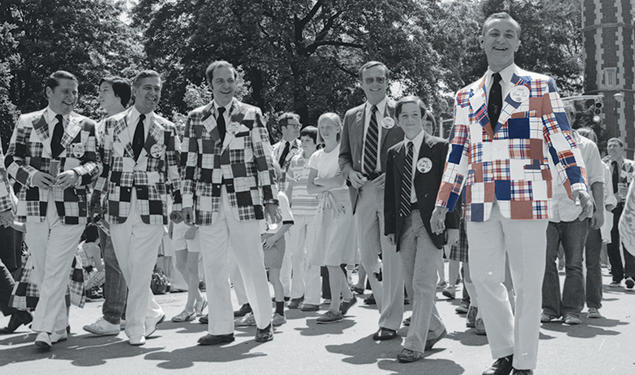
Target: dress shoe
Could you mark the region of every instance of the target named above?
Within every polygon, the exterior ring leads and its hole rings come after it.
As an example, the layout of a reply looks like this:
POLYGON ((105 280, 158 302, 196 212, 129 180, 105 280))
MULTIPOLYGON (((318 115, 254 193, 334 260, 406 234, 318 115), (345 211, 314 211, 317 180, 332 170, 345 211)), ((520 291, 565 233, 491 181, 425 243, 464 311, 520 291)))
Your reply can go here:
POLYGON ((303 301, 304 298, 302 297, 298 298, 292 298, 289 303, 288 305, 288 309, 298 309, 303 301))
POLYGON ((26 311, 22 311, 18 310, 13 313, 9 321, 8 325, 0 330, 0 334, 9 334, 14 332, 18 328, 22 325, 28 325, 32 320, 32 315, 26 311))
POLYGON ((397 360, 401 363, 409 363, 417 361, 423 358, 424 354, 425 353, 404 348, 397 356, 397 360))
POLYGON ((199 318, 199 323, 204 324, 208 324, 208 315, 204 315, 199 318))
POLYGON ((591 307, 588 309, 588 313, 587 317, 592 319, 596 319, 601 318, 603 317, 598 308, 595 308, 591 307))
POLYGON ((243 304, 237 311, 234 311, 234 317, 242 317, 251 312, 253 312, 249 303, 245 303, 247 304, 243 304))
POLYGON ((272 318, 272 323, 274 327, 277 327, 286 323, 287 321, 285 315, 280 314, 275 312, 272 318))
POLYGON ((469 306, 466 319, 466 327, 469 328, 475 328, 475 324, 478 313, 478 307, 474 306, 469 306))
POLYGON ((216 335, 208 334, 198 339, 198 344, 203 346, 208 345, 218 345, 233 342, 235 338, 233 333, 229 334, 221 335, 216 335))
POLYGON ((486 331, 484 323, 482 318, 477 318, 474 326, 476 335, 483 336, 485 336, 486 335, 486 331))
POLYGON ((256 321, 253 313, 248 313, 248 314, 240 318, 236 318, 234 321, 234 325, 237 327, 241 327, 256 326, 256 321))
POLYGON ((380 340, 380 341, 393 339, 398 337, 398 335, 396 331, 395 330, 381 327, 373 336, 373 340, 380 340))
POLYGON ((301 311, 305 312, 309 312, 318 311, 319 309, 319 305, 303 303, 300 308, 301 311))
POLYGON ((409 317, 405 319, 404 319, 402 323, 405 326, 410 326, 411 322, 411 318, 413 317, 409 317))
POLYGON ((157 329, 157 325, 161 323, 165 320, 165 314, 163 313, 159 316, 154 318, 146 319, 145 324, 145 333, 144 335, 146 338, 151 336, 156 330, 157 329))
POLYGON ((343 314, 339 311, 336 312, 329 310, 317 318, 317 320, 316 320, 318 324, 325 324, 340 321, 343 319, 343 314))
POLYGON ((434 338, 429 338, 426 340, 425 349, 423 349, 427 351, 432 350, 433 346, 439 341, 443 338, 447 336, 447 331, 448 330, 444 329, 441 334, 434 338))
POLYGON ((346 315, 350 308, 357 303, 357 300, 355 296, 353 296, 350 300, 346 301, 345 300, 341 302, 340 307, 340 312, 343 314, 341 315, 346 315))
POLYGON ((364 304, 369 305, 376 305, 376 301, 374 295, 372 294, 370 295, 364 299, 364 304))
POLYGON ((273 328, 272 324, 269 324, 266 328, 262 329, 258 328, 255 337, 255 341, 261 343, 262 343, 273 340, 273 328))
POLYGON ((568 325, 578 325, 582 323, 581 319, 577 316, 577 314, 570 313, 566 313, 564 319, 564 323, 568 325))
POLYGON ((518 369, 514 369, 512 375, 533 375, 533 370, 529 369, 523 369, 525 370, 518 369))
POLYGON ((559 319, 559 317, 554 315, 543 312, 541 315, 540 319, 541 323, 548 323, 553 322, 559 319))
POLYGON ((625 280, 625 284, 627 289, 633 289, 635 286, 635 280, 631 277, 627 277, 625 280))
POLYGON ((146 340, 144 336, 133 336, 129 338, 129 344, 133 346, 140 346, 145 344, 146 340))
POLYGON ((40 332, 36 337, 34 344, 37 348, 41 350, 46 351, 50 350, 52 346, 52 342, 50 336, 47 332, 40 332))
POLYGON ((84 330, 97 336, 103 336, 118 335, 120 331, 120 324, 113 324, 109 322, 102 317, 94 323, 87 325, 83 326, 84 330))
POLYGON ((462 302, 460 305, 455 308, 455 312, 459 314, 465 314, 468 312, 469 308, 469 304, 465 302, 462 302))
POLYGON ((450 299, 450 300, 454 300, 456 295, 456 290, 455 286, 451 285, 449 285, 443 289, 442 294, 444 296, 450 299))
POLYGON ((510 356, 503 357, 496 360, 488 369, 483 372, 483 375, 509 375, 512 370, 513 355, 508 355, 510 356))
POLYGON ((196 311, 189 312, 184 310, 184 311, 175 316, 170 320, 173 322, 187 322, 191 321, 195 319, 197 314, 196 311))

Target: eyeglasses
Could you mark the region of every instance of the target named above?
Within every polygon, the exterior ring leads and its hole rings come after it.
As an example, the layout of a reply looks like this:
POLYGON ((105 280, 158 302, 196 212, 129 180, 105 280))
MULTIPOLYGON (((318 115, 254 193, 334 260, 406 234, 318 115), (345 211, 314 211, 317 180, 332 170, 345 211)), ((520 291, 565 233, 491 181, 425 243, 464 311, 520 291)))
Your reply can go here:
POLYGON ((386 78, 384 77, 366 77, 364 80, 365 83, 371 85, 369 84, 373 84, 375 82, 382 84, 386 82, 386 78))

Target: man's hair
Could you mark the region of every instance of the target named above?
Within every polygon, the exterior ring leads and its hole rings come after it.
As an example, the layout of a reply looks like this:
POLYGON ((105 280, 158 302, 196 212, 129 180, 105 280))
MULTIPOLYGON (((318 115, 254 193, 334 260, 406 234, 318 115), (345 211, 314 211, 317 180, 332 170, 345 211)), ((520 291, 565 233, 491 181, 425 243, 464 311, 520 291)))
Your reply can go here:
POLYGON ((424 120, 426 117, 427 110, 422 100, 418 96, 413 95, 407 96, 402 98, 397 101, 395 109, 395 117, 399 117, 404 105, 408 103, 414 103, 419 107, 422 120, 424 120))
POLYGON ((564 110, 571 129, 576 129, 580 127, 579 125, 576 125, 580 122, 576 121, 576 111, 575 107, 572 103, 568 103, 564 105, 564 110))
POLYGON ((230 69, 232 71, 234 80, 235 79, 237 79, 238 75, 237 71, 232 64, 224 60, 216 60, 209 64, 207 68, 206 67, 205 75, 208 82, 211 86, 214 70, 221 67, 226 67, 230 69))
POLYGON ((624 141, 619 138, 615 137, 614 137, 607 140, 607 145, 612 142, 617 142, 623 149, 625 146, 624 141))
POLYGON ((59 80, 63 79, 67 79, 72 80, 78 83, 76 76, 69 72, 61 70, 60 70, 51 74, 47 79, 45 83, 45 91, 48 86, 52 90, 60 84, 59 80))
POLYGON ((494 13, 487 17, 483 24, 482 31, 482 35, 485 35, 487 28, 488 23, 495 20, 506 20, 511 22, 514 26, 516 30, 517 37, 520 38, 521 31, 521 27, 519 23, 506 12, 497 12, 499 13, 494 13))
POLYGON ((577 128, 577 133, 582 136, 588 139, 589 139, 595 143, 598 141, 597 136, 593 129, 589 127, 583 127, 578 129, 577 128))
POLYGON ((281 128, 282 127, 287 126, 289 122, 289 120, 294 119, 298 121, 299 124, 300 122, 300 117, 298 114, 291 112, 286 112, 284 113, 278 117, 278 122, 281 128))
POLYGON ((107 83, 111 85, 115 96, 119 98, 122 104, 125 108, 129 104, 131 96, 131 88, 130 84, 126 79, 116 76, 108 76, 101 79, 99 83, 100 87, 103 82, 107 83))
POLYGON ((390 71, 384 63, 377 61, 370 61, 368 62, 367 62, 361 66, 358 72, 360 81, 364 80, 363 79, 363 72, 368 69, 378 66, 384 69, 387 81, 390 77, 390 71))
POLYGON ((155 77, 161 79, 161 75, 157 72, 153 70, 144 70, 140 72, 133 78, 133 86, 138 88, 142 80, 146 78, 155 77))
POLYGON ((313 142, 317 144, 318 129, 314 126, 307 126, 301 130, 300 133, 300 137, 302 137, 306 136, 312 138, 313 142))
POLYGON ((336 113, 330 112, 326 112, 319 116, 317 123, 318 125, 318 141, 323 144, 323 140, 319 132, 319 125, 322 121, 327 120, 329 120, 335 123, 339 128, 340 132, 339 131, 337 135, 337 139, 339 142, 341 135, 342 125, 341 118, 336 113))

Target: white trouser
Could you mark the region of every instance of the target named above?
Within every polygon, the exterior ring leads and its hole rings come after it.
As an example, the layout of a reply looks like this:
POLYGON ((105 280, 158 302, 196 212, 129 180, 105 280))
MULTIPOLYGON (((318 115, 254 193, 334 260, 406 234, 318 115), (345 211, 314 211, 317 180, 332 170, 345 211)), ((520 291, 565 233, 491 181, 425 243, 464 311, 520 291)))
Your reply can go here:
POLYGON ((164 314, 161 308, 154 299, 150 287, 152 272, 156 263, 160 244, 163 237, 163 224, 145 224, 142 220, 137 209, 136 193, 133 187, 130 210, 126 221, 121 224, 111 223, 110 230, 114 250, 123 275, 128 287, 128 293, 126 311, 126 333, 129 338, 136 338, 145 334, 146 324, 146 319, 154 319, 164 314))
POLYGON ((290 284, 290 298, 301 298, 305 293, 307 278, 307 247, 309 243, 310 234, 313 230, 311 224, 315 216, 301 215, 296 215, 294 218, 294 224, 289 228, 288 235, 287 247, 285 251, 285 259, 290 265, 286 271, 284 261, 281 271, 281 278, 285 287, 285 294, 289 289, 284 283, 290 284))
POLYGON ((404 281, 400 259, 395 248, 384 234, 384 189, 377 189, 373 183, 366 183, 360 190, 355 213, 359 238, 358 244, 360 251, 361 264, 366 271, 380 314, 379 327, 396 330, 400 328, 404 309, 404 281), (379 271, 378 253, 380 249, 382 253, 383 277, 382 282, 378 281, 374 274, 379 271))
POLYGON ((470 275, 478 296, 478 304, 486 329, 492 357, 499 358, 513 354, 513 366, 517 369, 532 369, 536 368, 541 308, 541 291, 545 267, 547 220, 513 220, 505 218, 501 215, 497 204, 495 203, 489 220, 484 222, 467 222, 467 235, 469 246, 470 275), (506 253, 507 255, 516 296, 515 307, 516 315, 514 316, 509 300, 508 291, 504 284, 506 268, 506 253))
POLYGON ((71 225, 63 223, 58 215, 54 200, 53 193, 49 192, 48 197, 47 214, 45 220, 41 222, 27 222, 25 240, 32 257, 34 266, 33 281, 39 288, 40 297, 33 318, 32 330, 37 331, 50 332, 65 330, 67 325, 67 310, 65 304, 65 295, 69 281, 73 258, 77 251, 77 247, 85 225, 71 225))
MULTIPOLYGON (((230 281, 233 286, 234 292, 236 296, 238 304, 241 306, 249 302, 246 293, 243 280, 239 270, 238 265, 232 254, 230 254, 230 281)), ((231 248, 229 251, 231 252, 231 248)))
POLYGON ((245 291, 256 321, 257 327, 263 329, 270 324, 272 315, 271 298, 264 263, 264 255, 260 238, 260 224, 258 220, 240 221, 234 217, 226 190, 222 187, 219 211, 211 225, 204 225, 199 228, 200 240, 202 244, 214 244, 214 246, 201 246, 205 268, 206 287, 209 304, 209 316, 208 333, 215 335, 231 334, 234 330, 234 321, 230 293, 229 277, 230 261, 230 248, 233 254, 244 282, 245 291))

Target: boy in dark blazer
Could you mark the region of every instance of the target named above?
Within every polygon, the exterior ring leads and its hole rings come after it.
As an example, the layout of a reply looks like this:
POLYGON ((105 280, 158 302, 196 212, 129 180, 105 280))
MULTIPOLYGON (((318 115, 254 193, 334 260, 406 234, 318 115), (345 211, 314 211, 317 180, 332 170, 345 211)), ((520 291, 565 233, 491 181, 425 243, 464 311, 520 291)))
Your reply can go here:
MULTIPOLYGON (((441 250, 446 241, 446 233, 434 234, 429 224, 441 178, 448 148, 447 141, 426 133, 423 128, 423 119, 426 112, 422 102, 417 96, 409 96, 401 99, 396 103, 395 114, 399 125, 404 131, 406 138, 388 150, 386 169, 386 185, 384 198, 385 208, 385 234, 395 246, 402 263, 407 293, 413 298, 413 312, 410 326, 402 350, 396 358, 401 362, 412 362, 421 359, 425 350, 430 350, 434 344, 447 334, 445 327, 434 304, 436 281, 436 261, 443 255, 441 250)), ((454 212, 447 214, 446 225, 449 243, 456 242, 458 235, 459 213, 454 212)))

